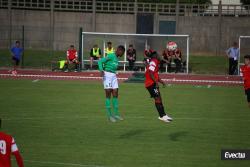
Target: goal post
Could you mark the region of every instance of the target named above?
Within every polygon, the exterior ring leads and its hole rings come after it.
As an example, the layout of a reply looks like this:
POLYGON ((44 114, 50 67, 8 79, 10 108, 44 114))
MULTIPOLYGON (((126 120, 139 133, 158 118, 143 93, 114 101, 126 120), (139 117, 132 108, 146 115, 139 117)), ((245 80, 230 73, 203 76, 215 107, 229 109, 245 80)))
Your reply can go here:
MULTIPOLYGON (((189 50, 190 35, 182 35, 178 34, 174 35, 164 34, 143 34, 121 33, 112 33, 92 32, 82 32, 82 53, 81 58, 82 62, 82 67, 84 67, 84 63, 89 61, 89 53, 92 47, 97 44, 102 51, 102 55, 105 55, 105 50, 107 42, 112 42, 114 49, 119 45, 123 45, 126 51, 130 44, 132 44, 136 50, 137 62, 142 62, 143 60, 144 51, 149 45, 151 49, 157 51, 161 55, 163 51, 166 47, 167 42, 172 41, 176 42, 178 46, 182 52, 182 57, 186 64, 186 68, 185 72, 188 73, 189 71, 189 59, 190 55, 189 50)), ((125 50, 125 53, 123 57, 119 59, 119 63, 123 63, 123 71, 126 71, 127 56, 125 50)))
POLYGON ((239 52, 238 67, 238 75, 240 75, 240 65, 244 64, 243 63, 243 59, 244 55, 249 54, 250 54, 250 45, 249 47, 250 40, 250 36, 239 36, 239 40, 238 42, 239 48, 239 52))

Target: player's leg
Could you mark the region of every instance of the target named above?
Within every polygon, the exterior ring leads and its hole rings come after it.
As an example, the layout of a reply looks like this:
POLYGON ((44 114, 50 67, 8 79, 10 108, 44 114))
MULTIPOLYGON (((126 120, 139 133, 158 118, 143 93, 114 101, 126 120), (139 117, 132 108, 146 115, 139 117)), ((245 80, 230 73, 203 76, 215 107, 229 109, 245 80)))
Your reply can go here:
POLYGON ((117 89, 113 89, 112 94, 113 98, 112 99, 113 108, 114 112, 114 117, 118 120, 123 120, 123 119, 120 114, 118 107, 118 87, 117 89))
POLYGON ((158 88, 159 93, 159 97, 155 97, 154 100, 155 98, 155 105, 159 114, 159 118, 161 121, 168 122, 173 121, 171 120, 174 120, 165 113, 164 104, 163 106, 161 95, 159 90, 158 88))
POLYGON ((74 59, 73 62, 75 66, 75 72, 79 71, 78 70, 78 67, 79 61, 76 59, 74 59))
POLYGON ((157 110, 159 115, 159 119, 165 122, 168 122, 172 120, 173 119, 168 116, 167 115, 165 112, 164 107, 162 101, 162 100, 159 89, 157 88, 155 84, 154 84, 149 87, 147 87, 148 90, 152 98, 154 98, 155 102, 155 106, 157 110))
POLYGON ((93 63, 93 57, 91 55, 90 60, 90 68, 92 71, 93 63))
POLYGON ((229 75, 233 75, 233 60, 234 62, 233 58, 229 58, 229 75))
POLYGON ((123 119, 120 114, 119 112, 118 105, 118 88, 119 88, 118 84, 118 80, 115 74, 114 74, 112 78, 112 88, 113 88, 112 92, 112 96, 113 96, 112 100, 114 115, 117 120, 123 120, 123 119))
POLYGON ((111 111, 111 102, 112 88, 113 90, 112 85, 112 76, 110 76, 110 73, 106 72, 104 72, 104 76, 103 81, 105 93, 106 96, 105 103, 106 112, 108 117, 111 122, 115 122, 116 121, 115 118, 114 119, 111 111))
POLYGON ((177 59, 175 59, 174 62, 176 66, 175 74, 176 73, 177 73, 181 71, 181 60, 177 59))
POLYGON ((246 93, 249 109, 250 107, 250 89, 246 89, 248 90, 245 90, 245 95, 246 93))
POLYGON ((68 72, 69 70, 69 61, 68 59, 65 63, 64 68, 64 72, 68 72))
POLYGON ((17 69, 19 65, 19 63, 20 61, 15 57, 12 58, 13 62, 13 69, 12 73, 13 75, 17 75, 17 69))

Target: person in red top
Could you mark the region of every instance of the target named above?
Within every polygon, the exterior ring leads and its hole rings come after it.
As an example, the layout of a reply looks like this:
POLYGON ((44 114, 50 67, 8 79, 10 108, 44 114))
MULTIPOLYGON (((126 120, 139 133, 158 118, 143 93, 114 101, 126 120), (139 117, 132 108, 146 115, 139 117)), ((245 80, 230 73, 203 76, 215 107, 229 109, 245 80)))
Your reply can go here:
POLYGON ((78 60, 78 55, 77 51, 74 47, 74 45, 71 45, 69 49, 67 51, 67 60, 65 64, 66 71, 64 72, 68 72, 69 68, 69 64, 75 64, 75 72, 79 71, 78 70, 79 61, 78 60))
MULTIPOLYGON (((18 166, 19 167, 24 167, 23 161, 21 156, 18 150, 17 146, 13 137, 0 131, 0 167, 11 167, 11 155, 14 155, 16 159, 18 166)), ((2 122, 0 118, 0 129, 1 127, 1 122, 2 122)))
POLYGON ((161 70, 163 68, 163 64, 166 63, 167 63, 168 67, 168 71, 171 72, 172 68, 171 69, 171 64, 172 60, 173 60, 176 66, 175 71, 176 73, 181 72, 182 64, 182 53, 180 48, 177 48, 177 44, 175 42, 169 41, 171 42, 168 42, 166 49, 165 48, 162 54, 163 60, 162 62, 161 60, 161 68, 160 66, 161 70))
POLYGON ((156 108, 159 114, 159 120, 166 122, 168 122, 172 121, 172 118, 168 116, 165 112, 161 96, 159 87, 159 83, 163 84, 163 86, 165 86, 165 82, 159 77, 159 66, 161 58, 160 57, 156 52, 153 52, 150 56, 151 58, 148 65, 146 69, 145 76, 145 86, 151 96, 151 98, 154 98, 156 108))
POLYGON ((144 51, 144 57, 143 61, 146 67, 148 64, 150 59, 150 55, 154 52, 153 48, 152 50, 149 45, 147 45, 145 50, 144 51))
POLYGON ((245 55, 247 56, 244 56, 245 65, 241 67, 241 71, 243 78, 244 82, 245 94, 246 94, 249 107, 250 109, 250 55, 245 55))

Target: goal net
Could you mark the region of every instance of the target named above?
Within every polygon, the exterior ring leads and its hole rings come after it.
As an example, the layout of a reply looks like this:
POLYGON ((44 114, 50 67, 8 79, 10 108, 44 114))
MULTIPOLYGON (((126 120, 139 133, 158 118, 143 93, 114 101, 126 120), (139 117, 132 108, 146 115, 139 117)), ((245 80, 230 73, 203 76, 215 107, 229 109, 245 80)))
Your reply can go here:
POLYGON ((239 60, 238 67, 238 72, 240 72, 239 67, 240 69, 240 66, 244 64, 244 56, 248 54, 250 54, 250 36, 240 36, 239 39, 239 58, 238 62, 239 60))
MULTIPOLYGON (((189 35, 174 35, 152 34, 136 34, 114 33, 110 33, 88 32, 82 32, 82 42, 81 40, 82 46, 82 67, 86 68, 88 66, 90 57, 90 51, 94 45, 98 45, 102 52, 102 56, 105 56, 105 49, 107 46, 107 42, 111 42, 114 49, 119 45, 123 45, 126 51, 131 43, 136 50, 136 60, 135 65, 143 65, 144 54, 145 48, 150 48, 155 51, 159 54, 162 55, 163 50, 166 49, 166 45, 169 41, 173 41, 177 43, 178 48, 181 49, 182 55, 182 59, 184 70, 184 72, 188 73, 189 61, 189 35)), ((126 71, 128 64, 126 52, 124 56, 120 58, 119 62, 119 66, 120 66, 119 70, 126 71)), ((173 68, 175 65, 172 60, 173 68)))

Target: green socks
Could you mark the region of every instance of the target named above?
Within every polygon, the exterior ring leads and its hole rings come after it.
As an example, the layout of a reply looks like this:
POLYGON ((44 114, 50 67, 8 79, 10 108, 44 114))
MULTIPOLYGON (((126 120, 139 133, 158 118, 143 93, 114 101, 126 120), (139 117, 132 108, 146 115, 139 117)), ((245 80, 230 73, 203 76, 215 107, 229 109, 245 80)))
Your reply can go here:
POLYGON ((118 109, 118 101, 117 97, 113 97, 112 101, 113 105, 114 112, 115 116, 120 116, 118 109))
POLYGON ((106 98, 105 104, 106 108, 106 110, 108 117, 111 117, 112 116, 110 102, 110 98, 106 98))
MULTIPOLYGON (((118 99, 115 97, 113 97, 112 101, 114 113, 115 116, 120 116, 120 114, 118 110, 118 99)), ((110 117, 112 116, 111 107, 111 99, 110 98, 106 98, 105 103, 106 108, 107 116, 110 117)))

